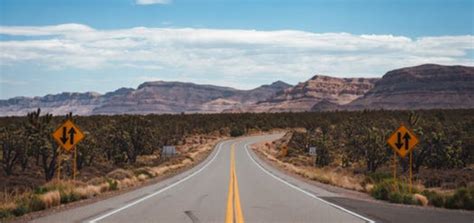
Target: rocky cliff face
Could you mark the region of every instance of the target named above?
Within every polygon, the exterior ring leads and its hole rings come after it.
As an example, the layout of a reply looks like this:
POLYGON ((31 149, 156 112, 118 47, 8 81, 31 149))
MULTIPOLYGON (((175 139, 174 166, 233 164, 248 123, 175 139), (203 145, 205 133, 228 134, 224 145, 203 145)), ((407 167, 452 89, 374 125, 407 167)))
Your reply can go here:
POLYGON ((312 78, 293 87, 283 82, 279 81, 250 90, 239 90, 227 87, 177 82, 166 82, 160 81, 143 83, 137 89, 123 88, 102 95, 93 92, 81 93, 64 93, 31 98, 19 97, 6 100, 0 100, 0 116, 23 115, 40 107, 43 111, 58 115, 62 115, 71 112, 78 115, 111 114, 187 113, 249 112, 321 111, 336 110, 387 109, 421 109, 444 108, 474 108, 474 67, 458 66, 446 66, 427 64, 419 66, 399 69, 391 71, 385 74, 382 79, 364 78, 339 78, 317 75, 312 78))
POLYGON ((362 97, 345 106, 344 109, 356 110, 369 108, 374 109, 422 109, 445 108, 474 108, 474 67, 458 66, 445 66, 429 64, 419 66, 411 67, 394 70, 386 73, 381 80, 376 83, 374 88, 369 91, 362 97))
POLYGON ((66 92, 61 94, 51 95, 47 95, 43 97, 36 97, 32 98, 24 97, 17 97, 6 100, 0 100, 0 116, 11 116, 26 115, 26 113, 41 108, 45 113, 60 114, 66 114, 71 111, 75 114, 90 114, 94 108, 102 103, 105 99, 99 94, 94 92, 78 93, 72 93, 66 92))
POLYGON ((86 93, 64 93, 31 98, 23 97, 19 97, 6 100, 0 100, 0 116, 23 115, 40 107, 43 111, 57 115, 65 114, 71 111, 75 114, 82 115, 105 114, 129 114, 170 113, 192 112, 195 113, 207 113, 222 112, 223 110, 242 105, 255 103, 259 100, 268 98, 285 89, 291 86, 283 82, 276 82, 270 85, 264 85, 251 90, 239 90, 231 88, 208 85, 201 85, 190 83, 157 81, 155 82, 146 82, 140 85, 137 89, 127 88, 121 88, 115 91, 102 95, 90 92, 86 93))
POLYGON ((337 105, 344 105, 362 96, 375 85, 373 84, 379 79, 363 78, 339 78, 317 75, 307 81, 300 83, 295 86, 278 93, 275 96, 252 105, 241 108, 237 111, 264 112, 278 112, 291 111, 295 112, 306 111, 310 111, 314 106, 323 101, 337 105))

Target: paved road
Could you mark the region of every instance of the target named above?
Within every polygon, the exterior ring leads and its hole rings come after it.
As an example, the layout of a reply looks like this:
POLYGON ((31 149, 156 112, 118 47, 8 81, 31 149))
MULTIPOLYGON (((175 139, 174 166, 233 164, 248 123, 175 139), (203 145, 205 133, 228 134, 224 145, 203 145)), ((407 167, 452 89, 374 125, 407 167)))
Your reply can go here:
MULTIPOLYGON (((259 141, 276 139, 282 135, 267 135, 229 140, 218 144, 216 149, 204 162, 188 171, 153 185, 88 205, 65 211, 34 220, 33 222, 135 222, 249 222, 372 222, 373 220, 390 222, 390 218, 384 218, 384 213, 378 213, 375 206, 367 209, 367 204, 360 204, 314 186, 284 175, 261 161, 245 146, 259 141)), ((463 220, 467 219, 471 222, 472 213, 468 212, 463 220)), ((414 222, 412 218, 405 222, 414 222)), ((390 214, 394 211, 386 211, 390 214)))

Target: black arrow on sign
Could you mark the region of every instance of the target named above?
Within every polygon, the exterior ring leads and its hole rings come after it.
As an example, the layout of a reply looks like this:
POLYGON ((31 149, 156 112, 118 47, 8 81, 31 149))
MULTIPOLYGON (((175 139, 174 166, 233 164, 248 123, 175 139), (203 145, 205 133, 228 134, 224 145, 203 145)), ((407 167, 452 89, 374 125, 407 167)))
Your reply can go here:
POLYGON ((70 135, 70 144, 73 145, 74 143, 74 136, 76 133, 75 129, 74 128, 73 126, 68 132, 70 135))
POLYGON ((64 144, 67 142, 68 138, 66 134, 67 134, 67 128, 65 127, 63 127, 62 137, 60 137, 61 142, 64 144))
POLYGON ((407 133, 405 133, 405 135, 403 137, 405 141, 405 150, 407 150, 408 152, 409 148, 409 141, 411 138, 411 136, 407 133))
POLYGON ((398 139, 396 143, 395 144, 398 149, 402 149, 400 148, 404 145, 403 144, 401 140, 402 136, 401 138, 401 132, 397 132, 397 139, 398 139))

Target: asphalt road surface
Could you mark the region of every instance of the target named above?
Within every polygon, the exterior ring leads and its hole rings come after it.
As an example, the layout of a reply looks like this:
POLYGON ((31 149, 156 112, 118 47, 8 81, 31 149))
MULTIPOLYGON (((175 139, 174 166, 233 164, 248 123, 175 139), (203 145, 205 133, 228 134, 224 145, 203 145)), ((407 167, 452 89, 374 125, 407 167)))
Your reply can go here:
POLYGON ((53 214, 33 220, 33 222, 112 222, 116 223, 125 222, 137 223, 142 222, 188 222, 193 223, 206 222, 365 222, 473 222, 474 218, 473 212, 461 211, 448 211, 436 209, 420 209, 386 204, 382 205, 364 201, 349 199, 294 178, 287 176, 264 163, 259 160, 247 146, 256 142, 276 139, 282 135, 272 135, 249 137, 229 140, 218 144, 213 152, 205 161, 188 171, 155 184, 88 205, 53 214))

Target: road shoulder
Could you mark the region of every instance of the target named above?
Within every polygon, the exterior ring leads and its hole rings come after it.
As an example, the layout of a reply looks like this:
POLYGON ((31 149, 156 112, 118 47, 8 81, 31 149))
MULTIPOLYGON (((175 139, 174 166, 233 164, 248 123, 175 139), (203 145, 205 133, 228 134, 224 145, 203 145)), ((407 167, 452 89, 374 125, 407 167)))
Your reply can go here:
POLYGON ((425 223, 442 222, 461 222, 472 223, 474 220, 474 212, 463 210, 451 210, 439 208, 397 204, 376 200, 364 193, 350 190, 310 180, 283 168, 267 158, 257 149, 252 149, 250 144, 248 148, 249 153, 252 157, 256 161, 268 171, 284 180, 309 192, 322 199, 368 217, 378 222, 416 222, 425 223))

